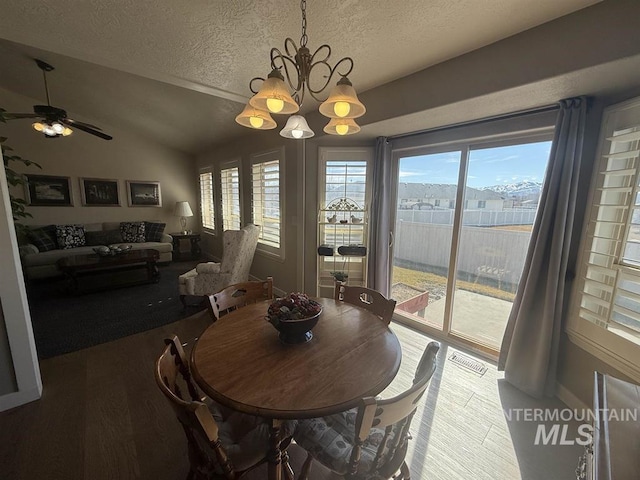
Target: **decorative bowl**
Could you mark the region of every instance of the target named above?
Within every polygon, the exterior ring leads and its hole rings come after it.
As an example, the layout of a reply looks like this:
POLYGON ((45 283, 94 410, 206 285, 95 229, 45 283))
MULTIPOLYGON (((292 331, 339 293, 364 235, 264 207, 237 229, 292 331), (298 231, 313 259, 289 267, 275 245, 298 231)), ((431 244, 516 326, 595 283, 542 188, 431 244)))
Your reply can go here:
POLYGON ((308 298, 307 295, 299 293, 292 293, 283 298, 275 300, 269 307, 266 319, 280 332, 279 337, 282 343, 289 344, 297 344, 309 342, 313 337, 311 330, 314 328, 318 321, 322 312, 322 308, 320 304, 308 298))

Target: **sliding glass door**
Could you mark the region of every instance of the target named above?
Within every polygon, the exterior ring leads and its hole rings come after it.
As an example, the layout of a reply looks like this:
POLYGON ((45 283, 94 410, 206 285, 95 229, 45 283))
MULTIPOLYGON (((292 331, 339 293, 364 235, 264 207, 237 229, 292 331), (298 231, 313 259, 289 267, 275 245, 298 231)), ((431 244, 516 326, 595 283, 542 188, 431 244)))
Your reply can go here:
POLYGON ((453 148, 435 150, 427 147, 396 156, 398 174, 392 268, 391 294, 397 301, 396 316, 426 331, 435 331, 492 354, 498 352, 518 283, 522 272, 551 145, 551 132, 482 143, 460 142, 453 148))

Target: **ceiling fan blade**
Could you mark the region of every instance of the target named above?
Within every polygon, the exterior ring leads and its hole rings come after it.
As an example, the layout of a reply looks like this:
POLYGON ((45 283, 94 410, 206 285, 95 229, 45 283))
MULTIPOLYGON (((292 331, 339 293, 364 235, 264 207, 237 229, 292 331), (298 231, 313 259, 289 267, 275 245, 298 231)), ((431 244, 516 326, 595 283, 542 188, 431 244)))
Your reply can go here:
POLYGON ((79 126, 83 126, 91 129, 98 130, 102 130, 100 127, 90 124, 73 120, 68 118, 66 118, 66 119, 70 125, 79 126))
POLYGON ((16 119, 31 118, 40 118, 41 116, 34 113, 8 113, 8 112, 4 114, 7 119, 10 120, 16 119))
POLYGON ((86 125, 81 122, 76 122, 69 118, 60 119, 61 122, 67 125, 90 134, 94 135, 106 140, 112 140, 113 137, 86 125))

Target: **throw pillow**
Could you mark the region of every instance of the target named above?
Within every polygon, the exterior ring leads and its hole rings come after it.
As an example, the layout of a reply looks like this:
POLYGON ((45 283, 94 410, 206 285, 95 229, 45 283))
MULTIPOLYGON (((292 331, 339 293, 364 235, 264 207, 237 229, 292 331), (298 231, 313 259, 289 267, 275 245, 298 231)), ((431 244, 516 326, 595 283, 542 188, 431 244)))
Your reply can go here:
POLYGON ((57 249, 58 247, 56 241, 56 230, 55 225, 50 225, 48 226, 34 229, 29 231, 28 235, 29 242, 36 246, 40 252, 44 252, 57 249))
POLYGON ((157 242, 161 242, 161 238, 164 231, 166 225, 165 223, 161 223, 145 222, 145 231, 146 241, 157 242))
POLYGON ((145 222, 120 222, 120 229, 123 241, 130 243, 141 243, 145 242, 145 222))
POLYGON ((122 237, 121 233, 119 229, 114 230, 94 231, 85 231, 86 245, 91 246, 103 246, 120 243, 122 242, 122 237))
POLYGON ((58 246, 63 249, 67 249, 84 246, 86 241, 84 227, 81 225, 55 225, 58 246))

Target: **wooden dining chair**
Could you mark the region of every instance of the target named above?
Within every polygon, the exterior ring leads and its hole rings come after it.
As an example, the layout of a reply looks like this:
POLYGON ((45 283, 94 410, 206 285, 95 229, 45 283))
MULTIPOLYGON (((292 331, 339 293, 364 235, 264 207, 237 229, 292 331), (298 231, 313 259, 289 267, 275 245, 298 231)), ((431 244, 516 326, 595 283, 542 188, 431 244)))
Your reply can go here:
POLYGON ((347 479, 385 479, 410 480, 410 472, 405 460, 409 437, 409 427, 418 405, 437 366, 437 355, 440 345, 436 342, 430 342, 425 349, 415 374, 412 387, 401 394, 389 399, 382 399, 367 397, 361 400, 357 408, 335 415, 307 420, 300 420, 294 436, 296 443, 307 451, 308 455, 301 472, 300 480, 306 479, 314 459, 336 473, 347 479))
MULTIPOLYGON (((224 415, 224 410, 202 395, 192 378, 185 353, 178 337, 174 336, 165 340, 166 347, 156 362, 155 375, 157 384, 171 405, 187 437, 190 468, 187 479, 192 480, 209 479, 236 480, 243 474, 265 462, 269 444, 269 424, 265 419, 235 412, 224 415)), ((285 422, 282 427, 284 440, 281 444, 282 449, 288 446, 295 426, 295 422, 285 422)), ((284 454, 282 460, 286 462, 288 457, 284 454)))
POLYGON ((348 286, 342 282, 336 281, 335 285, 334 296, 335 300, 344 302, 364 308, 378 316, 388 325, 390 324, 394 310, 396 305, 396 301, 392 299, 388 299, 379 292, 362 286, 348 286))
POLYGON ((267 277, 266 281, 252 281, 239 283, 229 286, 214 294, 208 296, 208 308, 215 321, 228 312, 244 306, 248 304, 258 302, 264 300, 269 300, 273 298, 273 277, 267 277))

